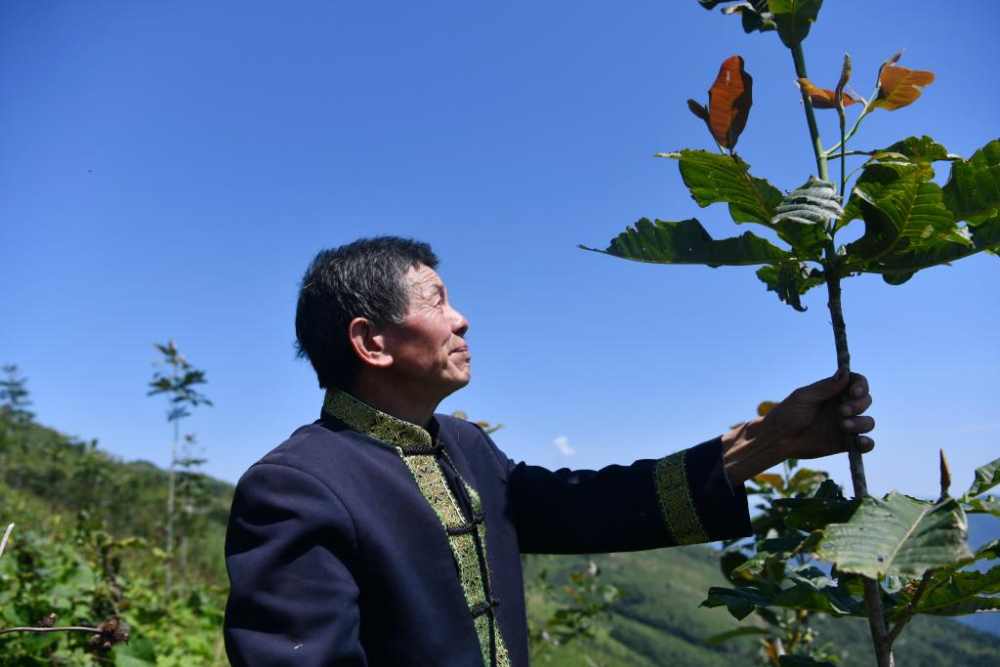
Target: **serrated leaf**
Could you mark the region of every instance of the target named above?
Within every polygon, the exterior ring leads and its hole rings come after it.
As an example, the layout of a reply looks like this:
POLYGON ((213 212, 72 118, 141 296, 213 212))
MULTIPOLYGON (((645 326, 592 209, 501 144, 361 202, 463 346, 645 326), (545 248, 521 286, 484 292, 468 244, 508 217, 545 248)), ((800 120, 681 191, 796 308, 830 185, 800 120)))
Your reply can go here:
POLYGON ((791 49, 800 43, 807 37, 812 23, 816 21, 820 9, 822 5, 822 0, 768 0, 768 7, 780 37, 785 46, 791 49))
MULTIPOLYGON (((809 96, 812 102, 813 107, 817 109, 836 109, 836 94, 834 90, 820 88, 811 83, 807 78, 799 78, 796 81, 801 91, 809 96)), ((844 95, 843 100, 844 107, 852 105, 858 101, 849 95, 844 95)))
POLYGON ((945 148, 928 136, 910 137, 896 142, 888 147, 874 152, 877 154, 882 153, 899 154, 914 162, 929 162, 948 159, 950 157, 945 148))
POLYGON ((983 493, 1000 484, 1000 458, 976 469, 974 482, 963 496, 963 500, 968 500, 983 493))
POLYGON ((975 225, 1000 215, 1000 140, 992 140, 974 153, 968 161, 954 161, 948 180, 943 188, 944 204, 954 215, 955 219, 968 221, 970 225, 975 225))
POLYGON ((962 227, 955 232, 968 241, 961 244, 949 240, 929 239, 917 246, 909 246, 904 251, 895 253, 865 267, 865 272, 880 273, 887 283, 896 285, 901 284, 910 278, 916 271, 936 265, 947 264, 983 251, 995 253, 1000 249, 1000 216, 974 227, 962 227))
POLYGON ((739 157, 700 150, 685 149, 677 153, 661 154, 661 156, 678 160, 681 175, 694 200, 702 207, 715 203, 728 203, 731 216, 736 223, 754 222, 770 227, 775 208, 782 202, 782 193, 765 179, 753 177, 749 172, 750 166, 739 157))
POLYGON ((768 291, 774 291, 782 302, 792 307, 799 312, 804 312, 808 309, 801 304, 801 296, 812 288, 824 284, 824 278, 821 272, 815 269, 811 269, 804 264, 794 260, 762 266, 756 273, 757 277, 767 286, 768 291))
POLYGON ((873 579, 886 574, 906 576, 921 576, 927 569, 950 565, 971 557, 972 553, 966 544, 968 530, 967 519, 956 499, 948 498, 936 503, 915 500, 893 491, 882 500, 871 497, 863 498, 858 509, 847 522, 831 524, 826 529, 816 553, 819 558, 835 564, 840 571, 862 575, 873 579))
POLYGON ((811 176, 805 185, 788 193, 776 208, 772 223, 781 237, 792 245, 798 252, 801 258, 819 259, 824 249, 828 247, 832 241, 828 231, 829 220, 842 217, 841 199, 836 193, 835 186, 831 183, 811 176))
POLYGON ((930 71, 912 70, 892 64, 886 64, 881 69, 879 79, 879 91, 870 106, 876 108, 881 108, 891 111, 907 106, 912 103, 921 95, 922 89, 934 81, 935 75, 930 71))
POLYGON ((856 184, 844 213, 838 222, 841 227, 857 217, 863 217, 865 224, 865 234, 857 241, 847 245, 848 262, 857 262, 863 267, 877 260, 883 264, 900 266, 907 253, 940 247, 942 242, 971 246, 971 240, 959 230, 951 213, 944 205, 941 187, 931 181, 935 173, 929 163, 874 163, 867 166, 856 184))
POLYGON ((746 125, 752 103, 752 77, 745 71, 743 58, 736 55, 725 60, 722 64, 716 79, 709 91, 709 102, 708 107, 710 131, 717 142, 722 146, 731 150, 735 148, 737 142, 746 125))
POLYGON ((673 222, 656 220, 655 223, 643 218, 613 239, 606 250, 599 250, 580 245, 582 249, 600 252, 635 261, 668 264, 699 264, 715 267, 763 264, 789 258, 790 254, 767 241, 748 232, 738 237, 719 240, 714 240, 696 219, 673 222))

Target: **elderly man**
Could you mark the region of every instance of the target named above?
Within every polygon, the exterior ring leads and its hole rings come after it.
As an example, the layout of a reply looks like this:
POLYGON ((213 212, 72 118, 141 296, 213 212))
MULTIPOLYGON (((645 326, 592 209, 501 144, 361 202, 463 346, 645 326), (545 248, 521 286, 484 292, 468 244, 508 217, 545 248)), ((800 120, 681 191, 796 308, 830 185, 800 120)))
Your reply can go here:
MULTIPOLYGON (((447 290, 435 270, 438 260, 426 243, 380 236, 319 253, 305 275, 298 300, 296 331, 301 354, 309 359, 326 394, 319 420, 299 430, 248 470, 237 486, 225 548, 232 588, 224 624, 227 650, 233 665, 429 665, 454 667, 528 665, 528 650, 520 553, 591 553, 650 549, 751 535, 744 481, 787 458, 812 458, 844 451, 844 432, 865 433, 874 427, 872 419, 861 415, 872 403, 864 377, 839 375, 795 391, 768 414, 712 440, 666 457, 592 471, 549 470, 510 461, 478 426, 434 412, 444 398, 469 382, 471 356, 465 337, 469 323, 450 303, 447 290)), ((870 451, 873 440, 861 435, 858 446, 870 451)))

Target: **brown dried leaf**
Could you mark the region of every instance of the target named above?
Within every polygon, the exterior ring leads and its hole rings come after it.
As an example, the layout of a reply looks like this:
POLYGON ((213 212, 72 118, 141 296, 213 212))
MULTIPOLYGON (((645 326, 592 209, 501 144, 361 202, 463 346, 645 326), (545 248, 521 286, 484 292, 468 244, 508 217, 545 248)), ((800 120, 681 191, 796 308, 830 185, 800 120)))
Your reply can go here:
POLYGON ((739 137, 745 127, 752 104, 752 79, 744 69, 744 59, 736 54, 723 62, 716 80, 709 91, 709 127, 717 142, 722 146, 731 150, 735 147, 739 137))
POLYGON ((871 105, 891 111, 910 105, 921 95, 923 88, 935 80, 935 75, 930 71, 912 70, 887 63, 881 70, 879 80, 879 93, 871 105))
MULTIPOLYGON (((800 78, 796 82, 802 91, 810 97, 814 108, 819 109, 832 109, 836 108, 836 92, 833 90, 820 88, 811 83, 808 79, 800 78)), ((857 102, 849 95, 844 94, 843 105, 847 107, 857 102)))

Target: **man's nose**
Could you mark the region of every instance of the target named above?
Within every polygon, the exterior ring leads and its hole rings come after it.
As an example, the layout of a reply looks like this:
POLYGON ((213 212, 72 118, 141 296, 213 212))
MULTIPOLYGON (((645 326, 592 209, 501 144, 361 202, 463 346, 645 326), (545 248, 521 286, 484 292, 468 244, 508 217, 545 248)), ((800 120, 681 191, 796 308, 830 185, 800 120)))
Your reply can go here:
POLYGON ((459 336, 464 337, 469 327, 469 322, 462 313, 453 308, 452 307, 454 320, 453 321, 453 332, 459 336))

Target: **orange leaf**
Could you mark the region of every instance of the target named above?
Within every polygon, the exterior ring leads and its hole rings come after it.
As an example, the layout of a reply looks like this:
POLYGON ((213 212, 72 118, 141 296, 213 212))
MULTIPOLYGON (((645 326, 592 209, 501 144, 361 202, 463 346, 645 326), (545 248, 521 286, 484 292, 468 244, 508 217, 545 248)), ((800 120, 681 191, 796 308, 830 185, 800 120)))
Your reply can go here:
POLYGON ((729 58, 723 62, 716 80, 709 91, 709 127, 717 142, 722 146, 732 150, 745 127, 752 104, 752 78, 745 72, 743 58, 737 55, 729 58))
POLYGON ((765 474, 760 474, 754 477, 754 480, 760 484, 766 484, 780 491, 784 489, 784 480, 781 475, 772 473, 763 473, 765 474))
MULTIPOLYGON (((819 109, 831 109, 836 108, 835 99, 835 91, 827 89, 818 88, 807 79, 801 78, 796 81, 802 91, 810 97, 814 108, 819 109)), ((846 107, 856 103, 856 100, 845 94, 842 104, 846 107)))
POLYGON ((766 416, 776 405, 776 403, 772 401, 764 401, 759 404, 757 408, 757 412, 758 416, 766 416))
POLYGON ((923 88, 935 80, 935 75, 930 71, 912 70, 887 63, 882 69, 880 75, 878 95, 872 103, 872 107, 879 107, 892 111, 912 104, 921 94, 923 88))

